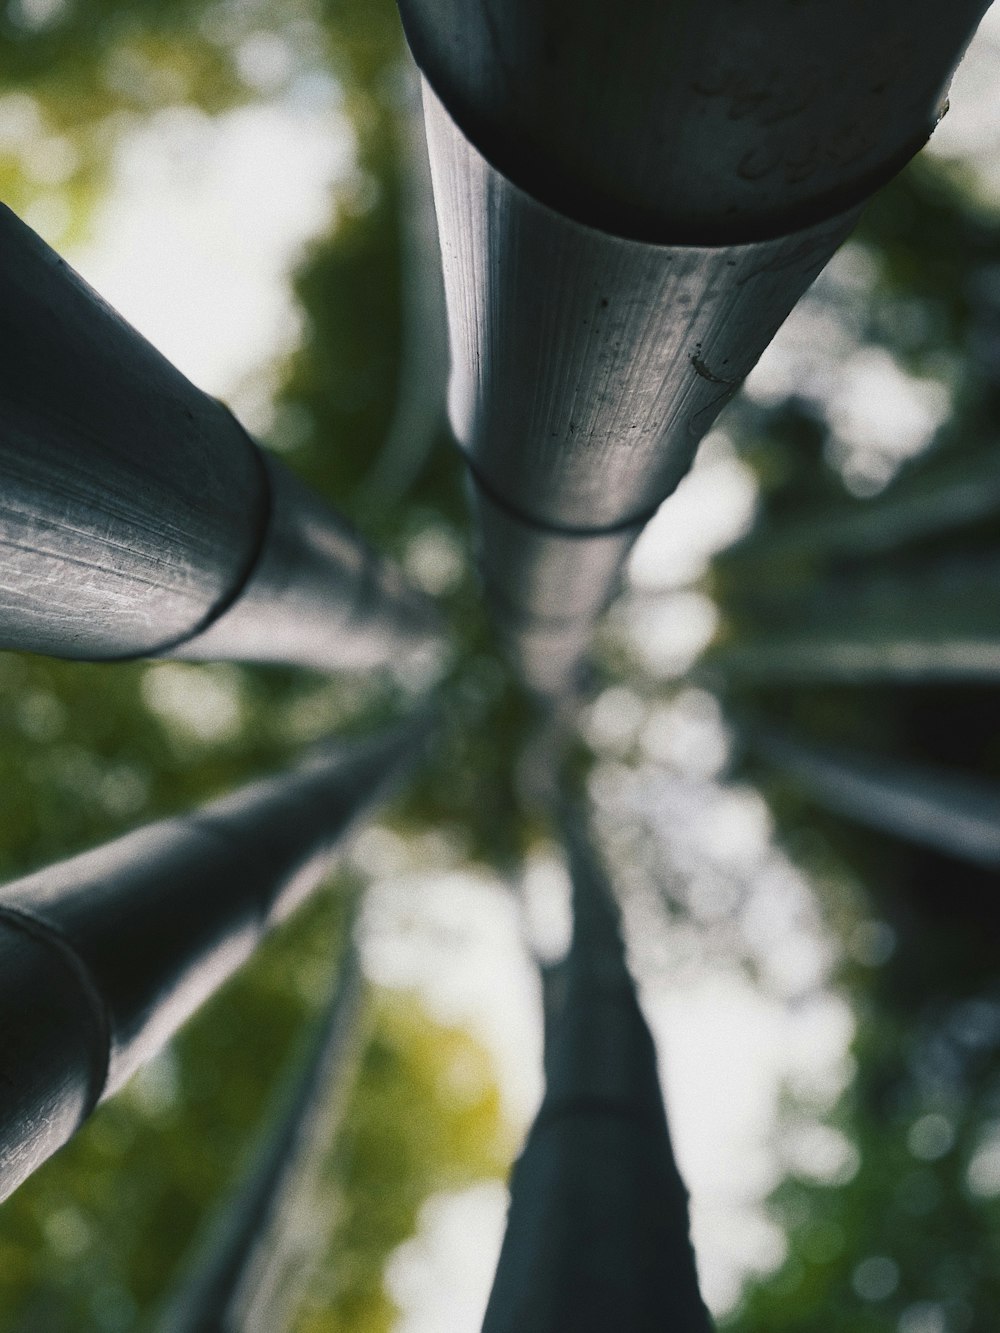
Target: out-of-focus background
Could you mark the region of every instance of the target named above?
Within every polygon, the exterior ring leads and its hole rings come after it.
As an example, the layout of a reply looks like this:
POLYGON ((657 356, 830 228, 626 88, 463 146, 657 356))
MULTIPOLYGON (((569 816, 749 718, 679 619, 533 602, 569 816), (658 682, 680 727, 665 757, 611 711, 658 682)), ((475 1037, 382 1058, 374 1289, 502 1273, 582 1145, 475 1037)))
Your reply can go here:
MULTIPOLYGON (((451 627, 446 655, 379 680, 163 662, 96 666, 0 655, 0 877, 3 881, 289 761, 313 739, 367 729, 438 683, 449 699, 445 729, 418 783, 354 843, 336 878, 174 1042, 0 1210, 0 1331, 34 1333, 135 1330, 152 1318, 207 1216, 241 1168, 306 1029, 329 993, 349 894, 363 892, 358 938, 369 989, 347 1116, 288 1229, 309 1235, 321 1257, 296 1295, 298 1333, 471 1333, 479 1326, 505 1218, 504 1175, 541 1093, 539 993, 512 884, 524 889, 535 948, 558 952, 568 932, 565 878, 555 853, 520 813, 516 774, 530 713, 498 656, 479 604, 463 507, 462 468, 442 420, 446 354, 414 75, 390 0, 9 0, 0 18, 0 188, 3 198, 200 387, 226 400, 257 436, 340 507, 444 606, 451 627)), ((1000 21, 988 18, 952 91, 952 108, 927 152, 877 199, 704 444, 695 469, 643 535, 599 643, 581 729, 604 849, 622 895, 635 968, 658 1045, 677 1153, 690 1191, 704 1293, 722 1328, 749 1333, 988 1333, 1000 1307, 1000 906, 995 869, 821 812, 805 787, 745 740, 791 729, 799 740, 1000 781, 1000 704, 988 670, 962 667, 967 644, 999 639, 1000 107, 995 78, 1000 21)))

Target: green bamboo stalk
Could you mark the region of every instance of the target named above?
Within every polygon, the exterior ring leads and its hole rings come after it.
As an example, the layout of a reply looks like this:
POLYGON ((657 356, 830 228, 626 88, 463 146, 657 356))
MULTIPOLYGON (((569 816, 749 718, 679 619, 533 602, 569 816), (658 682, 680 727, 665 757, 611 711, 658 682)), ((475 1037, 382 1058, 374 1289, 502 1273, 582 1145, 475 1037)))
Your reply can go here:
POLYGON ((1000 451, 989 449, 930 468, 894 486, 885 496, 825 508, 774 530, 761 527, 717 558, 723 573, 756 577, 768 566, 785 566, 797 560, 812 564, 833 557, 863 558, 886 553, 924 539, 984 521, 1000 512, 1000 451))
POLYGON ((993 681, 1000 672, 1000 621, 996 613, 996 589, 1000 563, 995 556, 967 554, 897 573, 880 567, 862 577, 816 580, 791 593, 763 588, 744 597, 746 612, 737 629, 704 656, 703 665, 735 680, 773 681, 993 681))

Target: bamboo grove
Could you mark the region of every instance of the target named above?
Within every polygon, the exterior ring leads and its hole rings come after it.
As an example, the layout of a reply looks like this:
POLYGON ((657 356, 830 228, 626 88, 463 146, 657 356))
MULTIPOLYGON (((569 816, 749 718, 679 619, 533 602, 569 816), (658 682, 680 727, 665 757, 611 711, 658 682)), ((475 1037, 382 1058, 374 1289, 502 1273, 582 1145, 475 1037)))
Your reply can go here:
MULTIPOLYGON (((558 844, 572 879, 573 938, 562 961, 538 964, 544 1001, 545 1095, 511 1175, 507 1226, 484 1330, 709 1329, 651 1038, 630 970, 613 880, 598 848, 578 721, 616 665, 599 643, 630 554, 654 515, 660 523, 720 414, 761 476, 761 517, 708 574, 722 624, 691 679, 720 700, 738 744, 733 770, 760 782, 787 830, 818 829, 801 858, 855 857, 902 946, 889 967, 856 1094, 875 1129, 905 1116, 939 1075, 906 1050, 952 1046, 953 1111, 970 1163, 984 1158, 1000 1029, 990 978, 1000 837, 996 608, 995 310, 986 297, 999 260, 991 229, 960 209, 958 188, 917 170, 891 185, 944 115, 947 83, 987 6, 886 3, 827 12, 792 0, 635 6, 625 19, 605 3, 475 6, 459 0, 400 0, 400 12, 357 13, 329 38, 333 66, 356 101, 359 155, 376 182, 373 222, 361 207, 299 278, 309 323, 283 392, 321 426, 284 463, 169 363, 8 208, 0 218, 1 647, 58 665, 59 680, 130 690, 147 661, 250 664, 266 717, 306 683, 330 677, 350 700, 305 755, 263 727, 231 762, 206 759, 206 788, 184 778, 139 827, 69 841, 41 869, 27 847, 0 900, 0 1196, 14 1193, 250 959, 270 931, 320 890, 372 813, 391 808, 408 827, 461 826, 468 856, 494 862, 512 881, 535 838, 558 844), (936 282, 923 324, 870 293, 867 336, 921 354, 954 347, 952 408, 936 448, 873 499, 847 499, 830 483, 821 415, 801 392, 770 406, 739 390, 778 331, 857 227, 863 244, 885 246, 885 283, 936 282), (403 118, 386 91, 404 34, 419 75, 443 294, 415 233, 430 226, 403 118), (406 567, 404 535, 430 512, 474 552, 475 569, 433 598, 406 567), (449 451, 440 445, 446 328, 449 451)), ((357 893, 344 888, 336 960, 310 1049, 260 1127, 251 1165, 219 1195, 187 1254, 149 1301, 163 1332, 290 1327, 323 1245, 296 1247, 289 1229, 322 1142, 356 1132, 349 1086, 365 1087, 372 1015, 351 937, 357 893)), ((849 1290, 868 1303, 849 1328, 882 1328, 877 1301, 895 1299, 903 1260, 849 1267, 844 1243, 805 1283, 788 1275, 813 1263, 804 1241, 774 1279, 751 1287, 734 1327, 820 1329, 822 1304, 849 1290)), ((900 1333, 977 1333, 995 1283, 965 1207, 963 1245, 932 1296, 905 1297, 900 1333)), ((8 35, 15 89, 71 58, 101 63, 67 16, 8 35)), ((838 1197, 840 1234, 856 1223, 880 1252, 875 1151, 838 1197)), ((219 45, 187 63, 201 99, 238 97, 219 45)), ((163 5, 147 29, 184 47, 195 7, 163 5)), ((774 1206, 808 1215, 814 1201, 789 1185, 774 1206)))

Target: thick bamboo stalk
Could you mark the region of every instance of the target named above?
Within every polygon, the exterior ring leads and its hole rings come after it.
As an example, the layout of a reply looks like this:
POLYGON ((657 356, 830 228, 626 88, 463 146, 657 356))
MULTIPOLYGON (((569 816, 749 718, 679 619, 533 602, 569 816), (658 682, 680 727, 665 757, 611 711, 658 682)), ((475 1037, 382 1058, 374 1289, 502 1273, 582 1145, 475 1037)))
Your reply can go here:
POLYGON ((922 765, 905 764, 843 749, 799 741, 779 732, 750 728, 746 737, 752 749, 794 780, 801 791, 827 809, 866 826, 991 869, 1000 869, 1000 785, 955 772, 922 765))
MULTIPOLYGON (((251 1326, 274 1333, 283 1325, 275 1308, 287 1295, 276 1290, 287 1276, 283 1242, 304 1173, 331 1143, 343 1107, 352 1052, 356 1044, 361 1011, 362 981, 356 952, 350 942, 341 959, 335 987, 304 1060, 269 1120, 246 1173, 213 1219, 209 1232, 201 1238, 190 1265, 157 1326, 161 1333, 247 1333, 251 1326)), ((315 1246, 323 1246, 323 1226, 312 1226, 315 1246)), ((297 1255, 297 1268, 309 1258, 297 1255)))
POLYGON ((505 175, 552 208, 611 233, 666 243, 716 243, 782 233, 850 208, 894 174, 928 137, 941 113, 948 78, 988 5, 987 0, 882 0, 880 4, 804 5, 797 0, 672 0, 635 0, 624 13, 606 0, 508 0, 504 5, 473 0, 399 0, 408 39, 422 71, 465 136, 505 175))
MULTIPOLYGON (((611 591, 603 546, 610 536, 631 537, 684 476, 700 440, 856 219, 861 202, 923 144, 940 112, 943 87, 986 4, 967 0, 948 11, 921 0, 918 21, 908 0, 841 11, 781 0, 691 5, 644 0, 624 18, 603 0, 586 0, 570 13, 555 0, 494 6, 460 0, 400 0, 407 34, 425 77, 425 112, 443 259, 452 361, 449 407, 454 432, 468 456, 476 484, 524 525, 517 571, 487 557, 490 588, 508 639, 545 617, 523 568, 546 565, 559 538, 578 538, 579 585, 592 588, 578 619, 585 631, 601 613, 611 591)), ((552 682, 535 679, 522 664, 528 684, 552 693, 552 682)), ((572 663, 559 674, 559 689, 572 684, 572 663)))
POLYGON ((709 1319, 699 1293, 689 1231, 686 1191, 675 1164, 657 1074, 656 1053, 625 962, 616 909, 604 873, 581 828, 568 820, 564 828, 573 884, 574 926, 570 953, 546 984, 545 1099, 512 1175, 508 1225, 484 1324, 484 1333, 603 1333, 615 1327, 638 1333, 708 1333, 709 1319))
POLYGON ((433 618, 424 602, 338 517, 260 450, 224 406, 200 392, 99 298, 60 258, 10 212, 0 207, 0 465, 5 479, 0 504, 0 647, 73 658, 106 659, 173 653, 180 656, 292 662, 326 669, 383 662, 433 635, 433 618))
POLYGON ((114 1093, 249 956, 266 932, 323 879, 338 844, 355 820, 386 794, 404 762, 415 754, 421 732, 409 725, 360 744, 331 746, 297 771, 251 785, 196 812, 151 824, 104 846, 21 879, 0 893, 0 1198, 5 1197, 70 1136, 98 1102, 114 1093))
POLYGON ((543 530, 500 503, 473 481, 467 490, 476 533, 480 573, 495 622, 507 654, 519 675, 537 691, 556 696, 567 687, 591 640, 598 615, 616 591, 622 565, 642 526, 637 524, 596 536, 543 530))

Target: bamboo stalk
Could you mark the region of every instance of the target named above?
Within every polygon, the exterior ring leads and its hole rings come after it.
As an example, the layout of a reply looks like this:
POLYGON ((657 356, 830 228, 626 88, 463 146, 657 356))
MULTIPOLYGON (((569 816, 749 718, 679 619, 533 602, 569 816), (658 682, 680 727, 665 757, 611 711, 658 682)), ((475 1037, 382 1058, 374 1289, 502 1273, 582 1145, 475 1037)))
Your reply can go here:
POLYGON ((562 0, 509 0, 505 5, 484 5, 468 0, 399 0, 407 37, 422 72, 463 133, 507 177, 551 208, 613 234, 666 243, 717 243, 796 230, 810 220, 843 212, 891 177, 928 137, 940 116, 947 80, 988 5, 986 0, 961 0, 947 7, 933 0, 891 0, 849 8, 801 5, 792 0, 754 0, 750 3, 636 0, 625 15, 604 0, 579 0, 569 11, 562 0))
POLYGON ((901 763, 844 749, 808 743, 773 730, 750 728, 746 737, 752 749, 792 779, 805 794, 826 809, 874 829, 990 869, 1000 869, 1000 785, 939 768, 901 763))
POLYGON ((223 405, 200 392, 97 296, 52 250, 6 208, 0 208, 0 462, 5 480, 0 502, 0 647, 89 660, 156 655, 290 662, 328 670, 383 662, 434 637, 435 625, 427 604, 336 515, 262 452, 223 405))
POLYGON ((901 0, 839 12, 777 0, 693 6, 641 0, 624 21, 600 0, 585 0, 568 14, 555 0, 480 7, 457 0, 400 0, 407 36, 425 78, 425 112, 443 261, 452 363, 448 406, 454 432, 469 459, 474 485, 522 523, 518 567, 509 569, 483 539, 488 588, 527 684, 547 694, 573 685, 573 669, 534 674, 538 654, 517 647, 539 620, 529 569, 546 567, 565 538, 577 540, 578 586, 590 591, 576 613, 584 645, 614 586, 605 562, 608 537, 637 532, 690 467, 696 447, 800 297, 850 230, 863 201, 922 145, 940 114, 943 88, 986 4, 965 0, 946 12, 928 0, 901 0))
MULTIPOLYGON (((245 1333, 251 1325, 275 1333, 284 1325, 277 1308, 287 1304, 288 1253, 285 1241, 297 1195, 303 1191, 303 1175, 330 1144, 342 1113, 361 1014, 362 980, 356 953, 350 941, 343 951, 330 1000, 314 1031, 310 1047, 275 1109, 265 1120, 264 1131, 243 1177, 212 1219, 209 1231, 197 1242, 191 1261, 157 1326, 161 1333, 245 1333)), ((296 1255, 296 1287, 311 1256, 296 1255)), ((323 1228, 312 1226, 313 1249, 322 1244, 323 1228)))
POLYGON ((574 922, 572 944, 566 960, 546 975, 545 1098, 512 1175, 510 1216, 483 1328, 484 1333, 604 1333, 613 1327, 649 1333, 667 1328, 684 1333, 709 1333, 709 1319, 699 1293, 689 1230, 686 1191, 674 1161, 657 1073, 656 1054, 625 960, 617 912, 606 877, 575 813, 562 820, 573 885, 574 922))
POLYGON ((854 634, 841 631, 777 634, 722 647, 707 654, 701 662, 704 669, 738 681, 799 683, 828 682, 860 683, 885 681, 905 683, 946 682, 994 682, 1000 678, 1000 633, 995 626, 937 636, 918 630, 905 635, 873 625, 854 634))
POLYGON ((73 1133, 99 1102, 114 1093, 251 954, 264 935, 323 880, 339 844, 353 823, 387 792, 406 761, 416 756, 423 726, 391 730, 365 743, 331 746, 298 770, 251 785, 196 812, 148 825, 110 843, 17 881, 0 894, 0 1200, 8 1195, 73 1133))
POLYGON ((828 507, 772 531, 766 528, 755 531, 717 558, 726 575, 745 573, 754 580, 769 566, 782 566, 786 577, 788 564, 799 559, 810 564, 832 557, 862 558, 893 551, 922 539, 982 522, 1000 511, 1000 456, 993 448, 936 467, 904 481, 876 499, 828 507))

